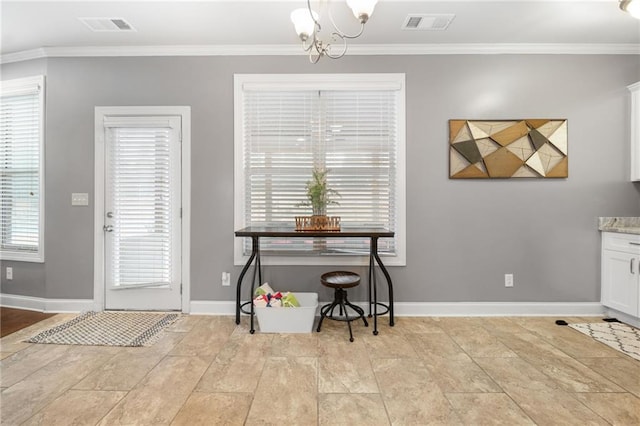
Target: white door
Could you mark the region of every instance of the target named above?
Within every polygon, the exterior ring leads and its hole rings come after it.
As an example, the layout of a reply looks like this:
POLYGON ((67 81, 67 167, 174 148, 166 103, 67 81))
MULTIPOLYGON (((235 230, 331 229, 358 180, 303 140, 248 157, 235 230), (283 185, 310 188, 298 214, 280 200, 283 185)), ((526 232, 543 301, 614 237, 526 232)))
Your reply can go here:
POLYGON ((105 162, 104 237, 105 309, 122 310, 181 310, 181 161, 180 157, 181 121, 180 116, 107 116, 104 120, 105 162))

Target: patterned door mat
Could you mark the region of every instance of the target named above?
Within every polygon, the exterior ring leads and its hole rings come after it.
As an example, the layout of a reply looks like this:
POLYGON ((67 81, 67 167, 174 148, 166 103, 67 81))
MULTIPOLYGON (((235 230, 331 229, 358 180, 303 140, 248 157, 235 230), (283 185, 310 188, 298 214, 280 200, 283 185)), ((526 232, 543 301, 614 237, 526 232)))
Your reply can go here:
POLYGON ((568 326, 582 333, 590 336, 596 340, 601 342, 640 361, 640 330, 625 324, 616 322, 608 322, 604 323, 590 323, 568 324, 568 326))
POLYGON ((157 339, 161 331, 179 318, 179 314, 152 313, 142 312, 86 312, 71 320, 40 333, 27 340, 27 342, 37 343, 74 345, 109 346, 122 346, 135 347, 152 345, 157 339))

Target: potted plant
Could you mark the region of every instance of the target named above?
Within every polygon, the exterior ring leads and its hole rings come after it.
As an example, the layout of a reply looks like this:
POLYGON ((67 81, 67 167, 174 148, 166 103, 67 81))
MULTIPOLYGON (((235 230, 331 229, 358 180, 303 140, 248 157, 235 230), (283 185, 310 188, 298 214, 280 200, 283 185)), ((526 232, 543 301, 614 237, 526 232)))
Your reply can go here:
POLYGON ((326 207, 331 204, 338 205, 339 203, 332 198, 335 196, 340 196, 338 192, 328 187, 327 180, 327 175, 329 170, 322 168, 314 168, 312 171, 312 179, 306 182, 306 193, 308 200, 301 204, 313 207, 312 208, 313 216, 326 216, 326 207))
POLYGON ((315 167, 312 171, 312 179, 306 182, 306 191, 307 201, 300 203, 300 205, 312 207, 312 217, 296 216, 296 230, 322 230, 335 231, 340 229, 340 217, 327 217, 326 212, 328 205, 333 204, 335 205, 340 204, 333 198, 340 195, 338 192, 328 187, 327 180, 327 175, 330 170, 315 167))

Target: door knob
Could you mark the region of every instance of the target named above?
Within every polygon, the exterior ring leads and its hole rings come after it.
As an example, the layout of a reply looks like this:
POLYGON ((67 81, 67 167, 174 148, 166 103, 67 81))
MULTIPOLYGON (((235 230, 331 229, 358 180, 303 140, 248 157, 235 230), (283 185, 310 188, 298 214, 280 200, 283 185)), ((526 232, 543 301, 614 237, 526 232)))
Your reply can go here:
POLYGON ((103 231, 106 232, 113 232, 113 226, 111 225, 104 225, 103 227, 103 231))

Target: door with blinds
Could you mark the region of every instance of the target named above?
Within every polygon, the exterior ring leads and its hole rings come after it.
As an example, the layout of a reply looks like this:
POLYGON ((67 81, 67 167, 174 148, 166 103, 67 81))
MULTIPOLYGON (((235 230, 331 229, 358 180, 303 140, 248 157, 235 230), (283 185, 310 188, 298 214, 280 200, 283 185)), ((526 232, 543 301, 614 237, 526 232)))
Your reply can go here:
POLYGON ((181 191, 181 167, 180 154, 181 122, 180 117, 120 116, 109 116, 104 119, 105 145, 104 232, 105 308, 116 310, 181 310, 181 191))

